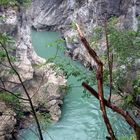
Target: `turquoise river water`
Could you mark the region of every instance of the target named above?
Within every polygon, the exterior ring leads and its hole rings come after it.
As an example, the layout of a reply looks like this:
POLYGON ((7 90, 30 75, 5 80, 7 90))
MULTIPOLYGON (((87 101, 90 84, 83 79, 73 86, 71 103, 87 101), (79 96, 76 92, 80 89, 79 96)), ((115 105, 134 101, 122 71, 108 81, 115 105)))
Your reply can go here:
MULTIPOLYGON (((81 85, 81 82, 77 81, 77 78, 71 76, 68 80, 68 84, 72 84, 76 86, 70 90, 69 90, 64 99, 64 103, 62 106, 62 116, 58 122, 49 126, 46 131, 44 129, 43 132, 44 140, 98 140, 104 140, 107 135, 107 131, 102 118, 101 116, 101 112, 99 108, 99 104, 98 100, 93 97, 85 98, 82 97, 83 93, 83 88, 79 85, 81 85), (49 136, 50 134, 51 138, 49 136)), ((60 37, 59 33, 53 32, 40 32, 32 31, 32 41, 34 48, 38 55, 45 58, 49 58, 55 56, 57 50, 56 47, 46 47, 47 45, 48 44, 60 38, 60 37)), ((129 127, 126 123, 120 116, 108 109, 107 111, 114 130, 117 137, 121 137, 125 135, 130 135, 131 131, 129 127)), ((38 140, 38 139, 34 133, 29 129, 32 127, 33 129, 33 125, 30 128, 22 131, 21 137, 20 140, 38 140)), ((66 57, 61 53, 58 55, 61 55, 63 60, 65 60, 70 59, 66 57)), ((105 90, 106 94, 108 91, 106 88, 105 90)), ((71 62, 74 63, 76 62, 71 62)))

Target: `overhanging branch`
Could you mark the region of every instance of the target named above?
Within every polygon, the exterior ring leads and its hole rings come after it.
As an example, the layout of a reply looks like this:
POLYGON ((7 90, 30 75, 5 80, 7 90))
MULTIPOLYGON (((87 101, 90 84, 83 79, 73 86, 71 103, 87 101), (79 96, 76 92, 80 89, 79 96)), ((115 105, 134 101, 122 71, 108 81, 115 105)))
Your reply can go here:
MULTIPOLYGON (((106 106, 111 109, 115 112, 116 112, 122 116, 123 116, 123 117, 131 127, 133 127, 134 130, 137 130, 135 129, 139 127, 137 123, 135 121, 130 115, 128 112, 123 110, 112 103, 111 103, 105 99, 104 98, 104 102, 105 106, 106 106)), ((99 100, 99 96, 97 92, 90 86, 86 83, 84 82, 83 81, 82 86, 86 89, 95 97, 99 100)))

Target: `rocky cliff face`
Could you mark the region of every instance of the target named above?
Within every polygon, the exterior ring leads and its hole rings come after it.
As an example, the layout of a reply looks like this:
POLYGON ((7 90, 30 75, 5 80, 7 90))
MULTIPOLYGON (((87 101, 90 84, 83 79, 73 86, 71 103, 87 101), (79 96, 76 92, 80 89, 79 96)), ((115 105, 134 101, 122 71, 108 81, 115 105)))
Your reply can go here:
POLYGON ((139 11, 140 4, 139 0, 110 0, 98 0, 100 1, 94 0, 85 0, 81 1, 77 0, 39 0, 41 1, 34 0, 33 3, 31 12, 32 20, 32 25, 37 29, 44 29, 42 28, 49 30, 60 30, 65 32, 69 29, 71 29, 70 23, 71 25, 72 21, 74 21, 81 22, 83 26, 85 26, 87 32, 89 33, 94 26, 99 23, 102 17, 106 15, 108 17, 114 16, 121 17, 119 16, 124 16, 124 20, 122 21, 125 28, 131 28, 136 29, 137 27, 137 19, 136 19, 140 14, 140 9, 139 11))
MULTIPOLYGON (((32 99, 35 109, 38 113, 42 112, 49 113, 52 120, 57 122, 61 116, 61 112, 60 105, 64 102, 62 102, 64 95, 64 90, 62 90, 66 85, 66 81, 61 70, 57 70, 58 75, 53 69, 52 66, 54 64, 46 64, 44 59, 39 57, 35 52, 32 46, 31 41, 31 27, 29 23, 30 19, 27 15, 26 11, 21 8, 19 12, 17 7, 0 7, 0 15, 5 18, 0 21, 0 34, 5 32, 11 35, 15 38, 16 42, 13 46, 7 46, 15 50, 13 53, 14 57, 16 57, 16 61, 13 64, 16 69, 20 75, 32 99)), ((8 139, 12 139, 11 135, 17 122, 16 118, 17 114, 6 104, 2 100, 0 103, 0 140, 8 139), (8 112, 10 114, 7 116, 8 112)), ((27 98, 22 86, 16 74, 9 74, 5 75, 4 70, 8 69, 5 66, 0 64, 1 69, 0 70, 0 77, 7 81, 9 81, 12 83, 5 83, 5 87, 13 92, 20 93, 23 98, 27 98)), ((31 110, 29 104, 29 102, 25 102, 22 100, 20 100, 22 108, 21 109, 25 112, 30 112, 31 110)), ((0 84, 2 87, 2 82, 0 84)))
MULTIPOLYGON (((138 0, 43 0, 37 1, 39 0, 34 0, 33 3, 30 13, 31 21, 31 25, 38 30, 43 30, 60 31, 65 39, 66 41, 67 47, 70 51, 72 54, 73 59, 77 59, 81 60, 83 64, 87 67, 91 67, 92 69, 95 65, 95 62, 93 61, 80 42, 77 36, 77 31, 76 31, 72 28, 72 24, 73 22, 77 22, 80 26, 89 42, 93 34, 93 30, 96 26, 104 24, 103 23, 103 21, 104 17, 109 18, 113 16, 114 16, 118 17, 119 21, 119 25, 118 23, 119 28, 132 29, 136 31, 138 28, 138 18, 140 15, 140 1, 138 0)), ((137 67, 133 72, 131 71, 129 76, 131 81, 132 81, 132 77, 134 78, 139 71, 139 64, 138 62, 136 67, 137 67)), ((103 39, 100 44, 101 48, 98 53, 102 53, 103 52, 105 47, 105 43, 104 39, 103 39)), ((132 87, 132 83, 131 86, 129 81, 127 87, 129 89, 128 87, 132 87)))
POLYGON ((72 22, 78 22, 88 39, 90 40, 94 28, 98 25, 102 24, 102 20, 105 15, 108 18, 112 16, 117 16, 120 20, 120 24, 121 28, 131 28, 135 30, 137 30, 138 21, 137 18, 140 14, 140 1, 138 0, 98 0, 100 1, 94 0, 81 0, 83 1, 77 0, 43 0, 37 1, 39 0, 34 0, 32 6, 30 16, 31 14, 31 25, 38 30, 45 30, 60 31, 66 40, 67 46, 69 49, 74 50, 75 48, 74 54, 74 58, 77 58, 83 60, 86 66, 89 62, 92 64, 90 65, 94 65, 94 62, 90 62, 90 56, 86 55, 83 55, 84 50, 82 46, 79 42, 77 36, 76 37, 77 34, 75 30, 73 30, 71 26, 72 22))

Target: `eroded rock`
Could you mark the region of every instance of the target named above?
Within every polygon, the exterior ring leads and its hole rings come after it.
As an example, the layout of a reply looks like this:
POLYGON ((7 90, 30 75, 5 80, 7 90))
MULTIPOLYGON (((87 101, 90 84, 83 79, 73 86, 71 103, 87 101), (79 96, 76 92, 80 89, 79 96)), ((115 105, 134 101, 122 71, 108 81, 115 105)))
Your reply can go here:
MULTIPOLYGON (((131 29, 137 30, 138 25, 138 21, 137 17, 140 15, 140 11, 139 10, 140 4, 138 0, 130 0, 129 2, 126 0, 99 0, 101 1, 93 0, 86 0, 82 1, 74 0, 62 0, 58 1, 54 0, 46 0, 48 1, 43 0, 39 1, 35 0, 33 3, 31 10, 30 16, 32 17, 31 24, 38 30, 45 30, 58 31, 62 32, 63 35, 66 41, 67 48, 71 50, 74 56, 74 58, 76 57, 81 60, 84 64, 85 65, 90 65, 87 63, 89 63, 91 59, 85 51, 82 45, 77 36, 77 31, 72 28, 72 23, 77 22, 80 26, 85 35, 89 42, 93 35, 93 30, 96 26, 104 24, 103 23, 103 19, 105 16, 109 18, 113 16, 119 17, 120 21, 118 26, 122 28, 131 29)), ((91 65, 93 64, 94 66, 94 62, 91 61, 91 65)), ((99 48, 102 50, 105 48, 99 48)), ((100 47, 104 47, 106 46, 102 46, 100 47)))
MULTIPOLYGON (((61 73, 59 69, 57 75, 56 73, 52 66, 53 64, 43 64, 47 62, 46 61, 46 60, 38 56, 35 52, 32 46, 31 39, 31 24, 29 24, 28 16, 27 15, 26 11, 22 10, 18 14, 18 10, 12 9, 12 7, 7 8, 9 9, 4 9, 1 14, 2 16, 8 15, 7 17, 8 19, 3 20, 0 24, 0 30, 2 33, 6 32, 11 34, 12 36, 12 33, 15 29, 16 28, 16 32, 14 32, 14 36, 16 41, 16 44, 7 47, 10 47, 14 50, 12 54, 16 58, 15 62, 11 62, 19 74, 32 100, 35 110, 38 110, 41 106, 45 111, 46 109, 46 113, 50 113, 51 119, 54 121, 58 121, 61 115, 60 103, 61 105, 64 95, 64 91, 61 90, 61 87, 65 87, 66 85, 66 81, 64 75, 63 77, 63 73, 62 71, 61 73)), ((12 132, 16 123, 15 114, 12 108, 11 109, 1 105, 0 110, 4 109, 4 111, 2 111, 2 115, 0 117, 0 128, 1 132, 0 132, 2 137, 0 137, 1 140, 5 138, 5 137, 8 139, 12 138, 11 132, 12 132), (8 116, 4 114, 10 113, 10 115, 8 116)), ((5 83, 5 87, 13 92, 20 93, 22 98, 27 98, 27 97, 24 90, 18 77, 15 73, 13 74, 3 73, 6 69, 2 65, 0 72, 1 77, 5 80, 10 81, 12 82, 10 83, 5 83)), ((31 108, 30 107, 29 102, 24 101, 21 101, 21 111, 26 112, 31 112, 31 108)), ((32 115, 27 116, 25 115, 25 119, 33 120, 31 119, 33 119, 32 115)), ((32 123, 32 121, 28 121, 28 123, 24 121, 26 123, 25 126, 29 126, 29 122, 32 123)), ((19 126, 23 129, 24 127, 19 126)))

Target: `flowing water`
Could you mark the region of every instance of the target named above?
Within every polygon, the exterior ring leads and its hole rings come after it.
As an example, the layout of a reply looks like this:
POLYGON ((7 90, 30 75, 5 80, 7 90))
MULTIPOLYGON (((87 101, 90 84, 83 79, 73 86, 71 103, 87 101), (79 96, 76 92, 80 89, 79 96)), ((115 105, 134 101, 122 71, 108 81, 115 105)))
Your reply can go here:
MULTIPOLYGON (((99 104, 98 100, 93 97, 85 98, 83 98, 83 89, 81 86, 81 82, 76 80, 78 79, 76 78, 71 76, 68 80, 68 84, 72 84, 76 86, 70 90, 69 90, 64 99, 64 103, 62 107, 62 116, 60 120, 55 124, 53 124, 43 131, 44 140, 51 140, 51 138, 47 135, 49 134, 52 138, 54 140, 104 140, 107 135, 107 131, 102 118, 101 116, 101 112, 99 108, 99 104)), ((45 58, 49 58, 55 56, 57 51, 56 47, 46 47, 48 43, 53 42, 58 39, 60 38, 60 37, 59 33, 53 32, 40 32, 32 31, 32 42, 36 52, 40 56, 45 58)), ((123 119, 117 114, 108 109, 107 111, 109 115, 110 120, 114 129, 116 135, 119 136, 130 135, 131 131, 129 127, 123 119)), ((22 131, 21 140, 23 137, 27 140, 37 140, 37 139, 36 135, 29 129, 25 129, 27 130, 22 131)), ((63 60, 68 60, 70 59, 66 57, 60 52, 59 51, 59 55, 61 55, 63 60)), ((108 93, 108 89, 104 90, 106 94, 108 93)), ((83 68, 80 64, 76 64, 78 65, 83 68)))

